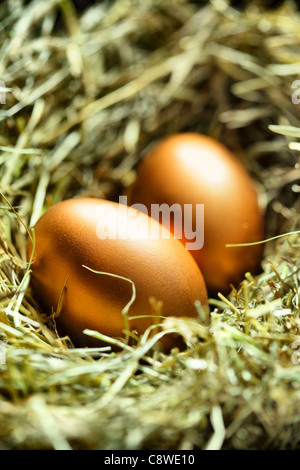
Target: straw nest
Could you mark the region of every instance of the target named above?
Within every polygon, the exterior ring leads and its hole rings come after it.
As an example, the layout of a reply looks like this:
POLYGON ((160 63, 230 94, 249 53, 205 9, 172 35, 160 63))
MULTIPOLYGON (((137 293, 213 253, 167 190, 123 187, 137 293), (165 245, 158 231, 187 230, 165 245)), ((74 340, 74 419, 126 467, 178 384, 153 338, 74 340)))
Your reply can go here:
POLYGON ((93 4, 80 12, 70 0, 31 1, 7 0, 0 4, 0 71, 2 100, 0 110, 1 257, 0 262, 0 414, 0 449, 294 449, 299 447, 300 427, 299 310, 299 208, 300 174, 299 161, 300 113, 293 84, 299 77, 300 40, 299 35, 300 14, 293 2, 283 2, 278 9, 263 9, 262 2, 247 2, 245 8, 237 9, 224 0, 197 3, 186 0, 120 0, 93 4), (266 208, 267 238, 261 274, 254 278, 246 273, 241 286, 233 286, 231 294, 211 299, 210 325, 189 321, 174 324, 170 318, 166 326, 176 327, 186 343, 186 349, 165 355, 155 350, 155 337, 134 348, 127 346, 119 353, 110 353, 110 340, 104 349, 79 349, 71 347, 66 338, 58 337, 53 326, 37 305, 30 288, 30 267, 26 262, 27 231, 47 207, 63 199, 80 195, 116 199, 134 181, 136 165, 154 142, 168 134, 187 130, 208 134, 220 140, 238 155, 262 189, 262 202, 266 208))

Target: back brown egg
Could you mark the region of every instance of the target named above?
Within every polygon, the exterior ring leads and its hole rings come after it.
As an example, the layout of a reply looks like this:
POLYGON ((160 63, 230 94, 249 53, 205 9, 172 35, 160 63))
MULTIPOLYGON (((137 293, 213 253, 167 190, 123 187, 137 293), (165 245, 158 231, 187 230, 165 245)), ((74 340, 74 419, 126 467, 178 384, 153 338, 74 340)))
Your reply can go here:
MULTIPOLYGON (((204 276, 210 294, 214 295, 219 291, 227 293, 232 283, 237 285, 242 279, 246 271, 256 272, 262 256, 263 245, 240 247, 229 247, 225 245, 257 242, 264 238, 264 223, 262 211, 259 206, 257 193, 252 179, 241 163, 231 152, 220 143, 210 137, 193 133, 174 135, 163 140, 154 147, 138 168, 136 182, 132 189, 130 204, 142 203, 146 206, 149 214, 153 215, 152 206, 156 204, 166 204, 170 207, 178 203, 184 212, 184 207, 193 206, 192 214, 187 220, 195 233, 197 224, 195 206, 204 205, 203 247, 199 248, 196 243, 189 251, 197 262, 204 276)), ((191 230, 186 233, 182 229, 181 240, 185 246, 192 241, 186 236, 191 230)), ((201 221, 199 217, 198 224, 199 237, 201 234, 201 221)), ((158 220, 164 223, 160 213, 158 220)), ((171 230, 176 230, 176 220, 175 227, 171 225, 171 230)))

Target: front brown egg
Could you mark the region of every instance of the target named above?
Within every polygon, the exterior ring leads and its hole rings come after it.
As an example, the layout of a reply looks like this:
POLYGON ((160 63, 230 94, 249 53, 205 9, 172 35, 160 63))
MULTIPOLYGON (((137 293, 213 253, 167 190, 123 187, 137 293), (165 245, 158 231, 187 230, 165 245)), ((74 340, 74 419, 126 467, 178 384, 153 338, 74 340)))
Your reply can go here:
POLYGON ((259 206, 257 193, 251 178, 243 166, 233 154, 220 143, 210 137, 193 133, 174 135, 161 141, 150 153, 139 166, 136 182, 132 189, 131 203, 140 203, 146 206, 149 214, 164 223, 163 216, 168 224, 171 219, 171 228, 185 245, 197 262, 203 274, 209 293, 213 295, 219 291, 228 292, 231 283, 238 284, 242 279, 246 271, 255 272, 262 257, 262 245, 242 247, 227 247, 226 244, 244 244, 260 241, 264 236, 264 224, 262 212, 259 206), (167 217, 167 208, 175 208, 171 215, 175 214, 176 204, 182 209, 182 217, 167 217), (157 205, 163 205, 161 211, 157 211, 157 205))
MULTIPOLYGON (((199 300, 203 306, 207 305, 207 294, 203 277, 194 259, 185 249, 183 245, 158 223, 146 215, 125 205, 92 198, 68 199, 49 208, 35 225, 35 247, 31 280, 33 289, 37 297, 47 312, 56 311, 62 298, 59 316, 56 321, 60 332, 69 335, 75 345, 99 345, 99 342, 83 333, 83 329, 90 329, 115 338, 124 338, 124 308, 130 305, 127 315, 130 329, 140 335, 151 325, 162 319, 156 315, 183 317, 197 317, 195 301, 199 300), (158 312, 153 307, 152 298, 161 303, 163 309, 158 312), (136 290, 133 297, 133 285, 136 290)), ((32 253, 32 244, 29 240, 28 249, 28 258, 32 253)))

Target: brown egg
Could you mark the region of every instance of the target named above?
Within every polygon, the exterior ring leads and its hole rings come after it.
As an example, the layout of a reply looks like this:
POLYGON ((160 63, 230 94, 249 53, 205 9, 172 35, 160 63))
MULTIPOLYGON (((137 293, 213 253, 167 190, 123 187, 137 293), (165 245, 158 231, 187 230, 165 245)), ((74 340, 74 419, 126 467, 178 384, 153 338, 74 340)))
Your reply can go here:
MULTIPOLYGON (((34 292, 41 303, 48 312, 57 311, 61 294, 65 285, 60 314, 56 319, 59 331, 70 336, 75 345, 99 345, 99 341, 83 334, 83 329, 90 329, 115 338, 124 338, 125 324, 123 310, 129 306, 127 317, 144 316, 129 320, 129 328, 141 335, 147 328, 158 320, 157 315, 183 317, 197 317, 197 310, 194 303, 198 299, 203 306, 207 305, 207 294, 202 275, 192 256, 185 250, 184 246, 159 224, 148 216, 122 204, 89 198, 64 200, 48 209, 35 225, 35 249, 31 280, 34 292), (155 311, 151 297, 162 303, 162 312, 155 311)), ((28 256, 32 255, 32 244, 29 240, 28 249, 28 256)))
POLYGON ((153 215, 152 205, 165 203, 170 207, 175 204, 180 205, 185 218, 182 224, 182 228, 177 226, 181 219, 173 217, 170 228, 185 245, 197 262, 203 274, 209 293, 213 295, 218 291, 229 292, 230 283, 236 284, 240 282, 247 271, 255 273, 262 256, 262 245, 243 247, 226 247, 226 244, 236 244, 256 242, 264 238, 264 223, 253 181, 241 163, 233 154, 220 143, 210 137, 193 133, 174 135, 160 142, 150 153, 139 166, 136 182, 132 189, 130 203, 141 203, 147 207, 148 214, 165 224, 161 215, 153 215), (202 221, 202 230, 204 237, 204 243, 202 249, 199 242, 201 239, 201 204, 204 204, 204 230, 202 221), (198 233, 198 242, 191 245, 192 231, 189 227, 193 228, 195 240, 198 233))

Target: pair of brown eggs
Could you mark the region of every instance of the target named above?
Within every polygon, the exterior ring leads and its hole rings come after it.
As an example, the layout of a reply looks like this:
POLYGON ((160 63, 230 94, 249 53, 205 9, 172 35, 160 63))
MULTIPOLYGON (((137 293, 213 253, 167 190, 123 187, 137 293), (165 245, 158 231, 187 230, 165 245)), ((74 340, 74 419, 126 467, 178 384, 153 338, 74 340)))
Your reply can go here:
POLYGON ((238 159, 220 143, 209 137, 198 134, 189 133, 174 135, 160 142, 150 153, 139 166, 136 182, 131 191, 130 206, 92 198, 69 199, 59 203, 47 210, 34 227, 35 237, 34 254, 31 239, 28 245, 28 257, 33 254, 32 271, 32 286, 41 303, 48 312, 61 310, 57 320, 58 328, 70 337, 76 345, 99 345, 91 337, 82 333, 84 329, 95 330, 112 337, 124 338, 125 325, 138 336, 162 317, 197 317, 198 313, 195 304, 198 300, 206 308, 209 294, 219 291, 228 292, 231 283, 236 284, 240 282, 245 272, 256 270, 262 255, 262 245, 227 248, 226 244, 244 244, 262 240, 264 232, 264 222, 253 181, 238 159), (162 211, 156 213, 159 220, 155 221, 152 212, 153 204, 168 211, 170 227, 163 227, 162 211), (178 223, 189 227, 188 235, 183 229, 179 238, 178 223), (172 207, 183 210, 178 217, 171 211, 172 207), (191 243, 191 235, 199 236, 198 242, 191 243), (142 206, 147 210, 148 215, 136 209, 142 206))

